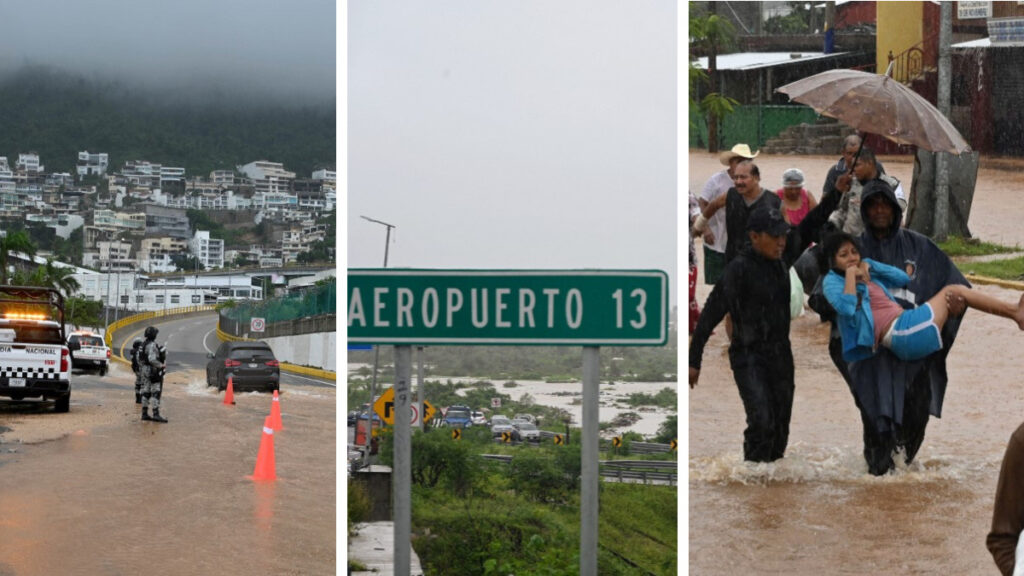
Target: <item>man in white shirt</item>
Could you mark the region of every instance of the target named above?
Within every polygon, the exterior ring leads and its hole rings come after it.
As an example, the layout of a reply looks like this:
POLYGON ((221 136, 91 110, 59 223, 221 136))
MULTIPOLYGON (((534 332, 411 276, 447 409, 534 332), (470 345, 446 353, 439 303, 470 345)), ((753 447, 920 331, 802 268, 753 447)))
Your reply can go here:
MULTIPOLYGON (((705 284, 712 285, 717 282, 725 265, 725 252, 728 239, 725 222, 725 210, 716 210, 712 216, 694 226, 696 233, 703 235, 704 268, 705 284)), ((720 162, 728 168, 715 174, 707 181, 698 198, 698 202, 702 211, 706 211, 709 205, 720 197, 724 198, 725 194, 733 185, 733 168, 741 161, 755 158, 759 153, 752 153, 747 144, 736 144, 733 148, 720 154, 720 162)))

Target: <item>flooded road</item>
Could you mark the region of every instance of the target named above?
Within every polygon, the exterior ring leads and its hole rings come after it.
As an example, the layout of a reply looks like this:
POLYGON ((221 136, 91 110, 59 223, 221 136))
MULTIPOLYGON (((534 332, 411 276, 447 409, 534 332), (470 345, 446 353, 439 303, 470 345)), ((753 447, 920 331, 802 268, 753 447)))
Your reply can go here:
MULTIPOLYGON (((689 573, 705 575, 760 574, 817 575, 821 574, 984 575, 999 573, 985 545, 1000 465, 1008 438, 1024 418, 1024 382, 1020 379, 1024 334, 1007 321, 969 310, 948 360, 950 379, 941 419, 932 418, 916 462, 882 478, 870 476, 862 456, 861 423, 851 394, 831 363, 827 350, 828 329, 812 313, 793 321, 791 333, 796 371, 796 391, 787 457, 774 464, 747 464, 742 461, 743 410, 728 364, 724 329, 718 329, 706 348, 700 382, 689 394, 689 573)), ((980 239, 1024 246, 1024 203, 1015 197, 1018 188, 1005 183, 1018 174, 982 168, 969 227, 980 239)), ((778 157, 758 158, 764 186, 775 188, 783 170, 794 166, 803 169, 816 196, 832 158, 778 157)), ((691 188, 719 168, 716 157, 691 157, 691 188)), ((978 290, 1014 303, 1020 293, 992 286, 975 286, 978 290)), ((882 158, 890 172, 910 182, 910 165, 882 158)), ((697 296, 702 303, 710 291, 701 278, 697 296)))
MULTIPOLYGON (((274 435, 277 481, 257 483, 245 477, 252 474, 271 402, 269 394, 235 393, 235 406, 225 406, 214 388, 207 388, 201 366, 177 366, 166 378, 162 409, 170 424, 140 422, 130 369, 118 364, 106 377, 74 374, 71 413, 55 415, 50 408, 0 403, 0 445, 0 575, 15 576, 62 574, 113 575, 149 573, 170 574, 335 574, 335 533, 335 436, 336 396, 334 387, 282 383, 281 406, 284 429, 274 435)), ((173 365, 175 340, 169 339, 169 363, 173 365)))

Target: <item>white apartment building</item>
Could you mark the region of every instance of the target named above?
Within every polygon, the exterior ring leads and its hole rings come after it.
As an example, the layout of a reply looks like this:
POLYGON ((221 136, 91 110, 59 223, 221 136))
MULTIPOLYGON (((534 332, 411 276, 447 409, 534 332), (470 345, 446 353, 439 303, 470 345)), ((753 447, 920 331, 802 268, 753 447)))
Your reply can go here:
POLYGON ((238 171, 253 180, 254 189, 257 194, 287 194, 290 190, 290 183, 295 177, 295 173, 284 170, 283 164, 260 160, 236 167, 238 171))
POLYGON ((37 174, 45 171, 44 166, 40 162, 39 155, 33 152, 25 154, 19 154, 15 170, 18 172, 24 173, 37 174))
POLYGON ((58 214, 28 214, 24 216, 27 222, 42 222, 47 227, 55 229, 56 235, 66 240, 70 238, 70 234, 75 230, 84 226, 85 219, 81 215, 66 213, 58 214))
POLYGON ((183 182, 185 179, 185 168, 181 167, 165 167, 161 166, 159 174, 160 178, 159 180, 161 185, 170 182, 183 182))
POLYGON ((142 212, 134 213, 115 212, 108 209, 102 209, 93 211, 93 225, 97 227, 117 229, 127 232, 145 232, 146 228, 146 214, 142 212))
POLYGON ((106 174, 109 162, 107 153, 102 153, 92 154, 87 151, 80 151, 78 155, 76 170, 79 176, 98 175, 102 175, 106 174))
POLYGON ((152 273, 173 272, 177 270, 177 266, 172 261, 171 256, 189 252, 189 244, 187 240, 169 237, 143 238, 137 257, 140 270, 152 273))
POLYGON ((336 171, 324 169, 313 171, 311 178, 316 180, 320 180, 327 181, 334 183, 337 181, 336 171))
POLYGON ((190 243, 190 248, 193 254, 206 269, 223 268, 224 264, 224 241, 221 239, 214 239, 210 237, 209 231, 196 230, 190 243))
POLYGON ((235 183, 235 172, 232 170, 215 170, 210 172, 210 181, 214 184, 220 186, 233 186, 235 183))
POLYGON ((97 251, 88 251, 83 253, 83 265, 104 272, 132 272, 136 269, 137 263, 135 259, 131 258, 131 243, 114 240, 104 240, 96 242, 97 251))

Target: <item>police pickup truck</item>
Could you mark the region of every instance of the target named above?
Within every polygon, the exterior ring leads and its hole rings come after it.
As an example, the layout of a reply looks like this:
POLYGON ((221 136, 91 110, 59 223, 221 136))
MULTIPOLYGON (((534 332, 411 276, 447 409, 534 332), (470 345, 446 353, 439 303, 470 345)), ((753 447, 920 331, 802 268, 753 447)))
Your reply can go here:
POLYGON ((70 403, 70 374, 71 366, 69 350, 65 343, 63 298, 57 290, 46 288, 14 286, 0 286, 0 396, 18 400, 26 398, 38 398, 55 401, 55 412, 68 412, 70 403))

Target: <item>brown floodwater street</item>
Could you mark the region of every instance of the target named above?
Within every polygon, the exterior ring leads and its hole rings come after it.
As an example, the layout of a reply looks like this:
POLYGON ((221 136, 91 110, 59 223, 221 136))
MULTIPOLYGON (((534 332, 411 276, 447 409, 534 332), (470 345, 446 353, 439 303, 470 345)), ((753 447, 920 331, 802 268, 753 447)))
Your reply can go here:
MULTIPOLYGON (((745 416, 728 363, 724 325, 719 327, 705 349, 703 370, 697 388, 688 391, 689 437, 689 571, 701 575, 764 574, 814 575, 829 574, 973 575, 999 573, 985 545, 1002 457, 1010 435, 1024 419, 1024 388, 1019 361, 1024 357, 1024 335, 1012 322, 969 310, 948 359, 949 381, 941 418, 931 418, 922 447, 915 462, 881 478, 869 475, 862 454, 861 421, 850 392, 827 356, 828 327, 810 310, 792 323, 791 334, 796 372, 796 389, 789 445, 784 459, 772 464, 749 464, 742 461, 742 438, 745 416)), ((987 167, 983 159, 969 223, 973 236, 996 243, 1024 246, 1024 202, 1017 197, 1024 182, 1024 162, 1011 171, 987 167)), ((807 188, 820 198, 822 182, 835 157, 758 156, 763 188, 778 189, 784 169, 797 166, 807 175, 807 188)), ((712 172, 723 169, 715 156, 694 150, 690 157, 689 186, 697 193, 712 172)), ((881 157, 888 171, 909 186, 912 170, 909 157, 881 157)), ((974 288, 1009 302, 1017 302, 1021 293, 992 285, 974 288)), ((700 278, 698 301, 703 302, 711 291, 700 278)))
POLYGON ((235 406, 223 405, 223 395, 206 386, 202 344, 216 320, 192 318, 163 324, 157 340, 168 344, 168 365, 161 410, 170 423, 140 422, 130 369, 118 364, 104 377, 74 373, 70 413, 53 414, 52 405, 0 402, 0 576, 166 574, 170 575, 335 574, 336 446, 336 391, 332 385, 282 376, 280 403, 284 429, 273 434, 277 481, 257 482, 251 480, 272 396, 264 393, 235 392, 235 406))

